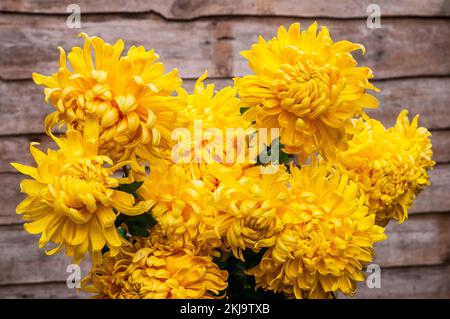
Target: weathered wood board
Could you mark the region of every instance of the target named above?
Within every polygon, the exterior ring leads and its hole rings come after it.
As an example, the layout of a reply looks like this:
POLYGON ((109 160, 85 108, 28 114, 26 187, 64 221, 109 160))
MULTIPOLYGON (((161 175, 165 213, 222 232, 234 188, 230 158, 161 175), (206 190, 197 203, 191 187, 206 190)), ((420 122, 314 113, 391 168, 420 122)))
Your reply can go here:
MULTIPOLYGON (((247 49, 257 40, 258 35, 263 35, 267 40, 274 36, 279 25, 288 25, 299 20, 305 28, 312 23, 313 19, 271 18, 257 18, 235 19, 223 17, 212 20, 198 20, 186 22, 166 21, 153 15, 125 16, 117 14, 105 15, 88 15, 83 18, 82 29, 70 29, 66 27, 66 16, 44 16, 8 14, 0 14, 0 52, 0 79, 6 80, 17 79, 29 79, 32 72, 51 74, 57 70, 58 54, 57 46, 61 46, 67 50, 76 45, 81 45, 82 41, 75 36, 81 31, 99 36, 110 42, 119 40, 117 29, 127 45, 143 45, 148 49, 154 48, 169 69, 178 68, 183 78, 196 78, 207 68, 212 77, 224 77, 239 76, 249 72, 246 60, 238 53, 247 49)), ((318 19, 319 23, 328 27, 335 41, 345 39, 363 44, 367 50, 366 56, 355 53, 361 65, 366 65, 372 68, 377 78, 391 78, 417 76, 442 76, 450 74, 450 62, 447 49, 450 45, 450 20, 444 19, 384 18, 383 27, 378 29, 368 29, 365 19, 337 20, 318 19)))
MULTIPOLYGON (((370 0, 351 0, 346 2, 321 0, 314 1, 304 0, 276 0, 224 0, 220 1, 212 0, 154 0, 150 1, 142 0, 80 0, 76 2, 80 7, 82 13, 109 13, 113 12, 136 13, 154 12, 167 19, 186 20, 204 17, 225 16, 279 16, 302 17, 324 17, 347 18, 366 17, 374 10, 369 7, 374 2, 370 0)), ((444 0, 431 0, 427 1, 415 0, 401 0, 397 1, 379 0, 375 3, 379 6, 381 16, 450 16, 450 5, 444 0)), ((51 14, 66 14, 68 5, 74 2, 69 0, 23 0, 19 1, 7 0, 0 3, 0 12, 42 13, 51 14)))

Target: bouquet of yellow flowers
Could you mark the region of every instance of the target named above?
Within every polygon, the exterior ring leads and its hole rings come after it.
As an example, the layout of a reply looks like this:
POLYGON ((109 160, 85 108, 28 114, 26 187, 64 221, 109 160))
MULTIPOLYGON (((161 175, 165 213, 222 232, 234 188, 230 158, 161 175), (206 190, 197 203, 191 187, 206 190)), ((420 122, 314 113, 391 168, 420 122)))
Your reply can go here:
POLYGON ((368 81, 374 76, 368 67, 359 67, 351 52, 365 47, 348 41, 333 42, 325 26, 319 32, 316 22, 302 32, 297 22, 286 30, 282 25, 273 39, 266 41, 262 37, 247 51, 242 52, 254 74, 234 78, 234 86, 216 91, 213 84, 205 84, 207 72, 199 77, 192 92, 186 91, 176 69, 166 72, 155 51, 133 46, 123 55, 124 44, 121 39, 112 45, 99 38, 82 34, 84 47, 74 47, 68 54, 60 47, 59 71, 50 76, 33 73, 34 83, 44 86, 45 100, 56 109, 45 120, 46 132, 59 147, 42 152, 33 142, 29 148, 37 167, 12 163, 18 171, 31 177, 22 181, 21 190, 28 196, 17 207, 17 213, 22 214, 27 232, 40 235, 39 248, 47 247, 49 256, 63 250, 78 263, 89 254, 92 264, 91 272, 82 280, 81 288, 100 298, 228 298, 238 297, 333 298, 338 294, 355 295, 357 282, 364 280, 364 267, 373 260, 374 243, 387 239, 383 229, 391 219, 404 223, 415 196, 429 184, 428 170, 434 167, 429 130, 419 126, 417 115, 410 123, 406 109, 399 114, 395 126, 388 128, 365 113, 365 108, 378 108, 378 101, 370 92, 379 90, 368 81))

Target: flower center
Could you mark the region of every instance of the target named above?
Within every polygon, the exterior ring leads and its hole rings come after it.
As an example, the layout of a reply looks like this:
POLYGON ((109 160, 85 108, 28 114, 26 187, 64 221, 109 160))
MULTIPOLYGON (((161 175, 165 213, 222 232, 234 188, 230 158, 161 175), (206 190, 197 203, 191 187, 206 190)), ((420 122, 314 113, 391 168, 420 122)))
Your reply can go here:
POLYGON ((100 199, 107 196, 108 187, 114 186, 109 177, 109 171, 102 167, 101 163, 88 159, 77 159, 67 163, 62 167, 60 176, 57 184, 51 186, 54 200, 62 202, 69 209, 75 209, 82 213, 93 212, 97 209, 97 203, 100 199))
POLYGON ((297 116, 313 120, 324 114, 331 106, 337 102, 337 98, 342 88, 339 72, 330 65, 319 66, 312 61, 308 60, 304 61, 299 61, 293 65, 285 64, 281 66, 280 71, 282 74, 282 90, 278 93, 278 97, 281 101, 280 105, 284 109, 297 116))

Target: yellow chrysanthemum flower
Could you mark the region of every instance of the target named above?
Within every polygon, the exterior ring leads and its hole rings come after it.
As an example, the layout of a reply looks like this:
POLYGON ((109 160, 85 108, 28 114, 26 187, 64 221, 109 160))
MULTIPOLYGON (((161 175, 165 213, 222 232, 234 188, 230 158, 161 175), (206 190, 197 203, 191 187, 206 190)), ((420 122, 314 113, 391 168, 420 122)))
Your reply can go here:
POLYGON ((228 272, 219 269, 210 256, 199 256, 189 249, 183 248, 168 249, 165 245, 161 246, 157 243, 151 243, 149 240, 146 244, 138 243, 131 249, 122 252, 113 257, 109 252, 105 254, 102 264, 95 265, 88 276, 82 282, 82 286, 85 291, 96 293, 95 298, 132 299, 182 299, 215 298, 227 287, 228 272))
POLYGON ((240 111, 240 101, 237 97, 237 88, 229 86, 215 92, 215 84, 208 84, 205 86, 204 82, 209 74, 206 70, 197 80, 194 87, 193 93, 189 94, 186 90, 182 89, 178 91, 181 98, 183 98, 185 104, 179 115, 188 123, 187 128, 193 130, 194 126, 194 121, 198 120, 202 121, 203 129, 216 128, 223 130, 230 128, 249 128, 251 123, 242 117, 240 111))
POLYGON ((82 131, 87 114, 95 115, 100 125, 99 154, 108 156, 115 162, 132 159, 132 169, 137 172, 144 173, 142 160, 153 161, 160 148, 164 149, 169 147, 171 139, 171 131, 176 125, 177 112, 182 107, 181 100, 171 95, 182 84, 176 69, 164 75, 164 65, 157 61, 159 57, 153 50, 147 51, 142 46, 138 47, 132 46, 125 56, 121 56, 124 45, 122 39, 112 45, 97 37, 88 37, 85 33, 80 33, 85 39, 84 48, 74 47, 67 57, 72 68, 67 67, 65 51, 60 47, 60 67, 57 73, 47 77, 33 72, 33 79, 37 85, 44 85, 45 100, 55 107, 56 111, 48 115, 45 122, 47 133, 58 124, 82 131))
POLYGON ((304 160, 312 153, 317 150, 327 157, 333 155, 336 148, 345 142, 344 138, 351 126, 351 118, 360 114, 364 107, 374 108, 378 106, 377 100, 366 92, 367 89, 377 90, 368 80, 374 76, 368 67, 356 67, 357 62, 349 52, 360 49, 364 52, 364 46, 346 41, 333 42, 325 26, 317 34, 317 23, 312 24, 307 30, 300 32, 300 23, 295 23, 290 26, 288 31, 282 26, 278 29, 277 37, 267 42, 262 38, 247 51, 242 52, 243 56, 248 59, 249 65, 255 74, 245 76, 236 80, 243 106, 251 108, 245 113, 246 118, 256 121, 257 127, 280 128, 281 142, 285 146, 284 151, 293 154, 299 154, 300 159, 304 160))
POLYGON ((64 248, 67 255, 73 257, 77 264, 89 250, 95 260, 106 244, 109 248, 113 255, 118 252, 118 248, 126 243, 118 233, 114 224, 117 214, 122 213, 128 215, 138 215, 150 210, 151 202, 143 201, 136 204, 133 196, 115 189, 119 184, 119 180, 113 177, 113 173, 120 164, 106 168, 105 164, 113 165, 111 158, 98 155, 98 125, 95 118, 87 116, 84 127, 84 134, 78 131, 68 129, 66 137, 60 138, 52 137, 59 146, 59 150, 48 150, 47 155, 34 147, 34 143, 29 147, 38 167, 32 167, 15 163, 11 164, 20 172, 33 178, 21 181, 21 190, 29 196, 17 206, 17 214, 23 214, 23 219, 30 222, 23 225, 28 233, 35 234, 42 234, 39 241, 39 248, 43 247, 49 242, 57 243, 57 247, 47 254, 53 254, 64 248))
POLYGON ((393 128, 389 128, 388 131, 393 134, 397 134, 401 137, 402 143, 402 148, 405 149, 418 165, 423 169, 422 173, 424 178, 428 179, 426 171, 428 169, 433 168, 436 163, 432 159, 432 145, 430 140, 431 134, 427 128, 418 126, 419 115, 416 115, 411 123, 409 122, 407 110, 402 110, 399 114, 395 125, 393 128))
POLYGON ((257 286, 277 292, 283 292, 287 297, 304 298, 324 298, 331 297, 331 293, 339 290, 345 294, 352 295, 356 289, 355 281, 360 281, 364 279, 363 266, 372 260, 372 247, 375 242, 385 239, 384 228, 374 225, 375 215, 369 215, 363 197, 359 196, 356 184, 349 181, 348 177, 332 170, 325 162, 299 168, 291 166, 291 174, 290 185, 293 199, 283 221, 285 227, 278 234, 275 244, 266 251, 259 265, 248 272, 255 276, 257 286))
POLYGON ((184 108, 179 112, 180 121, 187 124, 185 128, 186 137, 181 138, 173 154, 177 158, 177 162, 190 164, 183 166, 188 170, 198 179, 202 179, 209 188, 213 189, 217 183, 216 179, 209 173, 207 167, 209 163, 220 163, 226 166, 231 166, 239 162, 243 165, 249 165, 249 135, 254 131, 251 127, 251 123, 243 118, 240 112, 240 100, 236 97, 237 89, 233 87, 226 87, 216 92, 213 84, 203 85, 207 75, 206 70, 203 75, 197 79, 192 95, 183 89, 178 90, 179 95, 184 101, 184 108))
POLYGON ((413 122, 409 123, 406 110, 399 114, 395 127, 387 129, 377 120, 366 118, 362 131, 358 133, 349 141, 347 150, 338 152, 336 159, 337 167, 344 171, 359 187, 366 194, 366 204, 369 208, 369 212, 376 214, 378 224, 385 225, 392 218, 402 223, 408 216, 407 212, 416 196, 430 182, 427 170, 433 167, 435 163, 431 158, 432 154, 429 130, 423 127, 418 127, 418 116, 414 118, 413 122))
POLYGON ((158 234, 166 240, 173 242, 172 246, 183 247, 187 247, 197 252, 206 253, 211 253, 212 250, 221 246, 221 240, 214 230, 214 220, 215 208, 211 205, 212 197, 212 193, 205 186, 204 182, 193 178, 190 173, 185 171, 184 167, 177 165, 171 165, 168 170, 163 170, 156 168, 152 169, 149 176, 145 178, 143 184, 138 191, 141 197, 155 203, 152 209, 152 215, 158 222, 158 234))
POLYGON ((243 251, 247 248, 257 252, 262 248, 273 246, 276 241, 276 236, 283 226, 282 219, 289 203, 289 196, 287 184, 289 176, 284 166, 280 166, 271 174, 263 174, 259 166, 246 169, 230 169, 217 165, 210 165, 211 173, 221 182, 214 192, 214 201, 218 212, 215 218, 215 230, 222 238, 226 248, 231 249, 235 257, 244 260, 243 251))

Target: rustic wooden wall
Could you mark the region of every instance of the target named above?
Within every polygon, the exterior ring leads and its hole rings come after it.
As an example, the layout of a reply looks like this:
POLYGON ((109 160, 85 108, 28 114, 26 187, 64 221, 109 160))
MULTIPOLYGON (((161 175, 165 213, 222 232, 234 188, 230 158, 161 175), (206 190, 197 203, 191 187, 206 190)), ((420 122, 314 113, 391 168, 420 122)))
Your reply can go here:
POLYGON ((148 48, 155 48, 169 69, 177 66, 188 87, 192 87, 194 78, 198 76, 207 68, 212 79, 220 88, 230 83, 230 78, 248 71, 246 61, 238 55, 240 51, 249 47, 261 33, 266 38, 273 36, 278 25, 299 21, 305 26, 316 20, 328 26, 334 39, 347 39, 366 45, 367 54, 359 58, 361 64, 372 67, 376 76, 375 84, 383 90, 378 95, 382 107, 370 113, 390 126, 402 107, 408 107, 412 113, 421 113, 421 124, 431 129, 437 167, 431 173, 432 186, 419 196, 408 221, 400 226, 393 224, 388 226, 389 239, 377 246, 376 261, 382 268, 382 289, 367 289, 362 285, 358 297, 369 298, 450 297, 450 122, 450 19, 450 0, 407 0, 396 1, 378 0, 382 15, 382 29, 370 29, 366 27, 367 5, 375 1, 281 0, 216 1, 210 0, 117 0, 113 1, 101 0, 66 1, 48 0, 0 0, 0 190, 0 297, 80 297, 72 290, 67 289, 65 284, 67 260, 62 256, 47 257, 37 249, 37 238, 23 232, 21 219, 14 214, 15 207, 22 197, 19 191, 20 176, 7 164, 12 161, 31 163, 28 148, 29 141, 41 141, 45 147, 50 142, 43 134, 43 118, 52 108, 44 104, 41 90, 32 83, 30 76, 33 71, 49 74, 56 71, 58 58, 57 45, 67 49, 82 42, 76 36, 81 30, 91 35, 98 35, 111 42, 121 36, 128 45, 141 44, 148 48), (72 2, 80 3, 82 30, 66 28, 66 6, 72 2))

